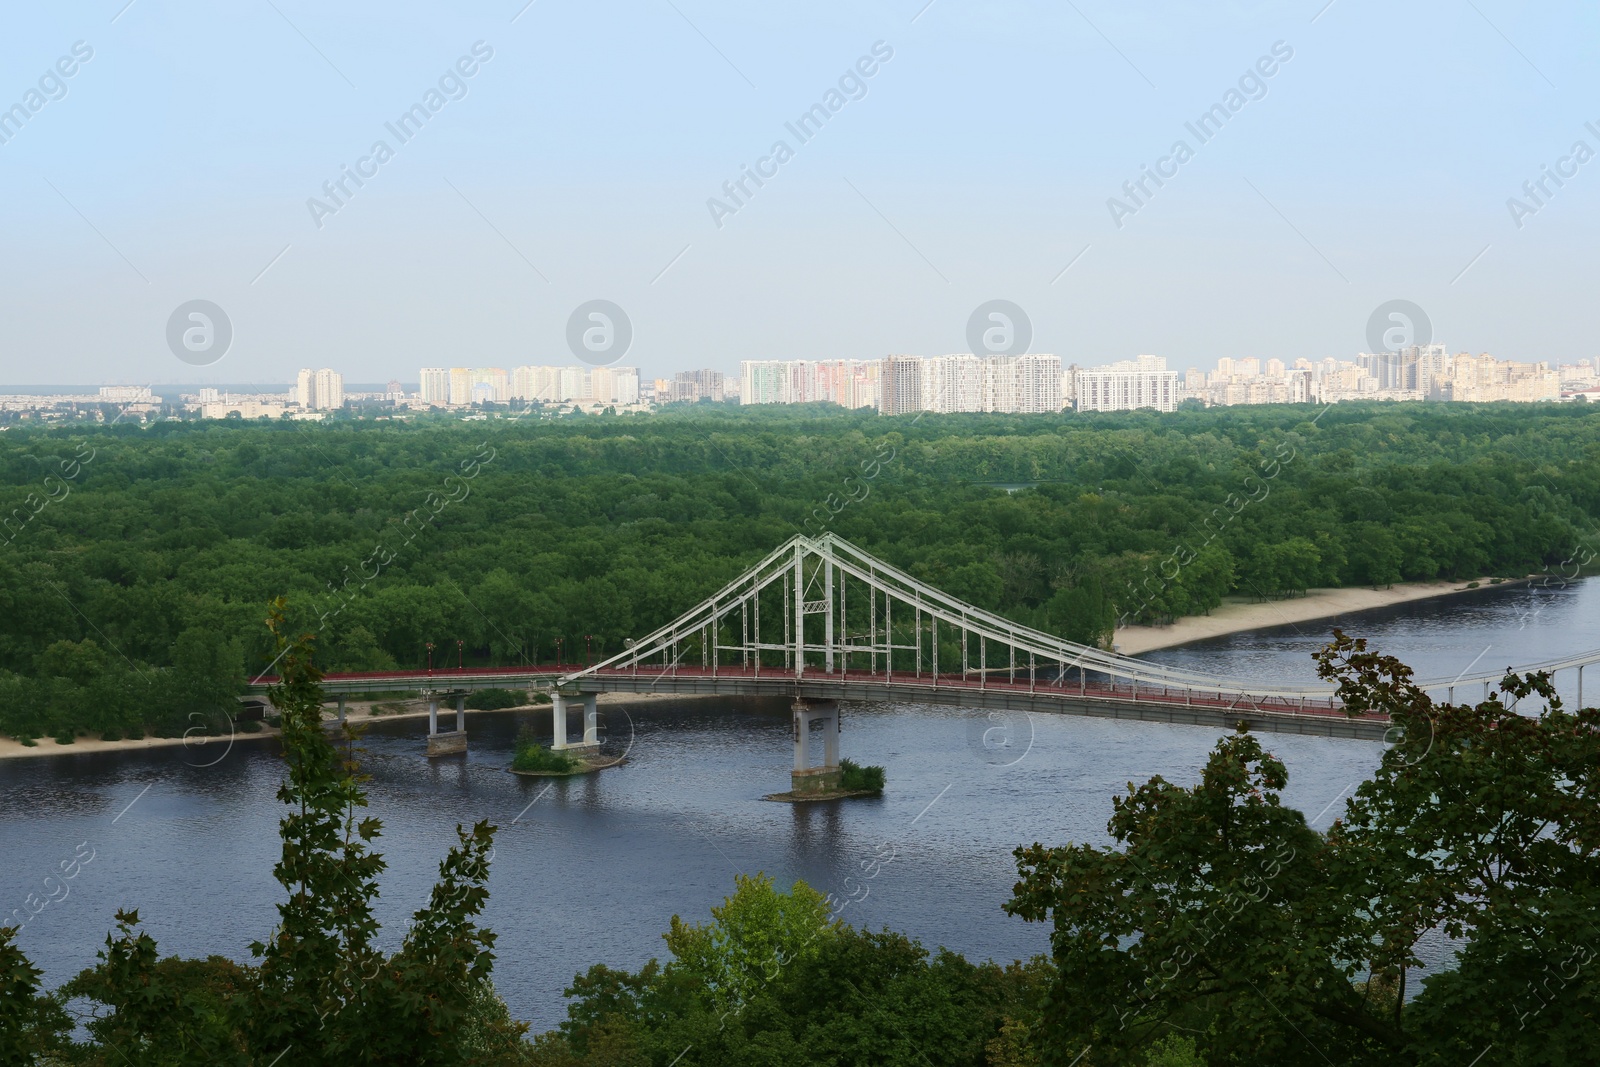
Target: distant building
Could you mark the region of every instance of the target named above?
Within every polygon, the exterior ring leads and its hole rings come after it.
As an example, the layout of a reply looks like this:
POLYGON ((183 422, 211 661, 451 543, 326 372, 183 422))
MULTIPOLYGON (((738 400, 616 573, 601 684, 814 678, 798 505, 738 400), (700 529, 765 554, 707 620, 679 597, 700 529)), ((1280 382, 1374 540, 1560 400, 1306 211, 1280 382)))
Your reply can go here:
POLYGON ((314 378, 315 398, 314 403, 305 406, 313 410, 336 410, 344 407, 344 383, 342 374, 327 368, 317 371, 314 378))
POLYGON ((724 376, 722 372, 708 369, 676 373, 668 386, 667 402, 694 402, 704 398, 720 403, 725 399, 724 376))
MULTIPOLYGON (((1182 398, 1182 391, 1177 373, 1166 369, 1166 360, 1160 356, 1142 355, 1135 360, 1117 362, 1108 366, 1079 369, 1075 384, 1075 407, 1081 411, 1114 411, 1150 408, 1164 412, 1175 411, 1182 398)), ((1234 361, 1235 368, 1243 361, 1234 361)))
POLYGON ((879 411, 885 415, 900 415, 922 411, 924 395, 922 382, 923 360, 916 356, 900 355, 887 357, 882 361, 879 386, 880 396, 879 411))
POLYGON ((341 409, 345 404, 343 375, 328 368, 317 370, 306 368, 298 372, 296 384, 288 399, 307 411, 324 411, 341 409))
POLYGON ((420 395, 424 404, 441 406, 449 405, 450 398, 451 370, 444 368, 421 368, 420 395))
POLYGON ((1437 343, 1378 353, 1359 353, 1350 361, 1327 358, 1314 363, 1301 357, 1288 369, 1279 359, 1266 360, 1266 374, 1252 373, 1251 361, 1221 358, 1214 373, 1188 372, 1188 392, 1210 405, 1289 403, 1328 403, 1346 400, 1538 402, 1561 398, 1568 368, 1553 370, 1547 363, 1523 363, 1497 360, 1485 353, 1475 356, 1463 351, 1452 356, 1445 344, 1437 343))
POLYGON ((233 414, 245 419, 270 418, 280 418, 289 411, 282 401, 274 402, 250 398, 224 397, 218 400, 200 404, 200 414, 203 419, 221 419, 233 414))
POLYGON ((1005 369, 1009 389, 1008 406, 1000 407, 1000 399, 1004 394, 997 394, 996 406, 990 410, 1024 414, 1044 414, 1061 412, 1066 402, 1061 391, 1062 367, 1060 358, 1051 354, 1023 354, 1009 359, 1005 369))
POLYGON ((110 403, 126 403, 151 402, 155 400, 152 391, 149 387, 127 386, 101 386, 98 392, 99 400, 110 403))
POLYGON ((526 402, 551 404, 575 402, 592 404, 634 406, 640 402, 640 381, 637 367, 538 366, 528 365, 513 368, 507 379, 506 394, 508 398, 526 402))
MULTIPOLYGON (((737 397, 743 405, 830 402, 849 408, 874 407, 877 403, 879 361, 839 360, 823 361, 798 360, 786 361, 742 361, 737 397)), ((724 382, 724 395, 728 396, 733 388, 732 383, 724 382)))

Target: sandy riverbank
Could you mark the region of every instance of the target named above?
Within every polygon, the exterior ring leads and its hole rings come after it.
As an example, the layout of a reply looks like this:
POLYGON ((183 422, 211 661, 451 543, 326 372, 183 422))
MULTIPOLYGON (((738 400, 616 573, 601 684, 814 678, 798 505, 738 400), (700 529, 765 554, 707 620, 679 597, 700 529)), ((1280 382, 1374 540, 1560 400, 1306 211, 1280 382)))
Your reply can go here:
MULTIPOLYGON (((1303 597, 1264 602, 1231 599, 1207 616, 1185 617, 1168 626, 1133 626, 1117 630, 1113 643, 1118 652, 1131 655, 1239 632, 1283 625, 1332 619, 1343 614, 1466 592, 1474 585, 1480 588, 1506 588, 1524 583, 1520 580, 1491 585, 1489 577, 1473 581, 1401 583, 1385 589, 1357 588, 1312 589, 1303 597)), ((1319 637, 1325 637, 1331 626, 1317 627, 1319 637)))
MULTIPOLYGON (((215 760, 225 753, 229 742, 228 737, 184 737, 102 740, 97 737, 80 737, 71 745, 58 745, 53 738, 38 738, 33 746, 27 746, 12 738, 0 736, 0 759, 128 751, 187 745, 192 755, 192 762, 205 763, 215 760)), ((427 719, 427 704, 420 700, 400 701, 347 701, 347 718, 358 724, 402 720, 427 719), (412 710, 373 716, 370 711, 375 703, 403 705, 412 710)), ((598 695, 598 704, 606 705, 651 703, 666 700, 690 700, 711 698, 710 694, 604 693, 598 695)), ((279 731, 265 723, 257 733, 236 732, 233 743, 245 743, 279 736, 279 731)), ((487 712, 473 711, 472 715, 500 713, 549 711, 550 705, 545 703, 519 706, 487 712)), ((441 728, 454 728, 454 707, 440 707, 441 728)), ((336 704, 325 705, 324 722, 329 725, 337 721, 336 704)))

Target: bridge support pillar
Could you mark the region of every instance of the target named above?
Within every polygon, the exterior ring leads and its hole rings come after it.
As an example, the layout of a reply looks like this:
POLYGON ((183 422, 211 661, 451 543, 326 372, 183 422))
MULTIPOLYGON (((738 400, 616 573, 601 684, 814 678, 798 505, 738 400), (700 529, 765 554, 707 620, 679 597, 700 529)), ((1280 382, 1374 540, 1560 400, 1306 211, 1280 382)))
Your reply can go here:
POLYGON ((599 747, 597 703, 597 695, 592 693, 563 696, 559 691, 552 694, 553 724, 553 736, 552 749, 590 749, 599 747), (569 724, 568 711, 572 704, 582 705, 583 713, 583 740, 575 742, 569 740, 569 724))
POLYGON ((337 717, 339 722, 342 723, 346 720, 346 696, 342 694, 338 696, 337 709, 337 717))
POLYGON ((568 727, 566 699, 560 692, 552 692, 552 727, 553 731, 552 750, 562 750, 567 748, 567 733, 568 727))
POLYGON ((826 792, 838 788, 840 780, 839 761, 839 739, 840 721, 839 706, 836 701, 799 699, 792 704, 794 739, 794 765, 791 774, 791 788, 794 793, 826 792), (824 762, 822 766, 811 766, 808 742, 819 731, 822 735, 824 746, 824 762))
POLYGON ((457 695, 456 700, 457 721, 455 730, 440 731, 438 721, 439 715, 440 693, 430 691, 427 695, 429 711, 429 731, 427 743, 427 755, 431 757, 445 755, 464 754, 467 749, 467 737, 464 724, 464 693, 457 695))
POLYGON ((584 735, 583 746, 588 747, 599 747, 599 742, 598 734, 597 694, 587 694, 584 698, 584 735))

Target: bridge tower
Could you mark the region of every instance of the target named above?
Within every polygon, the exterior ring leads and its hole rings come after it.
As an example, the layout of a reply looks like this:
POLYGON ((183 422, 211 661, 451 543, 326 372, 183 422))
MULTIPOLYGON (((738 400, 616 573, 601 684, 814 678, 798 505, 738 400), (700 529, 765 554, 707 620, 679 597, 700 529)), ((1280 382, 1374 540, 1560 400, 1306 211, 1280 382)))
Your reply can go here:
POLYGON ((838 788, 840 783, 839 752, 840 719, 839 704, 836 700, 799 698, 792 703, 794 755, 794 763, 791 775, 791 790, 797 794, 828 792, 838 788), (817 734, 822 736, 824 751, 823 764, 819 766, 812 766, 809 751, 810 739, 817 734))

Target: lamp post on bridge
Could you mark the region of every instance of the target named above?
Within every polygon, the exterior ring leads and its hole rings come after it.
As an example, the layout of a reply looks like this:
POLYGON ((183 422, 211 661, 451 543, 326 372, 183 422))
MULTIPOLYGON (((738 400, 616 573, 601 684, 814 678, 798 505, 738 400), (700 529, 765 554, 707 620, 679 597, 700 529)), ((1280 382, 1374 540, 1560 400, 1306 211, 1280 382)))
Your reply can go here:
POLYGON ((427 670, 430 678, 433 670, 432 661, 434 642, 426 642, 428 665, 427 670))
POLYGON ((564 637, 558 637, 555 639, 556 653, 556 665, 559 670, 563 663, 563 657, 564 637))
POLYGON ((586 670, 589 667, 591 659, 591 645, 592 635, 584 634, 585 646, 585 657, 584 664, 586 670))
POLYGON ((463 652, 464 643, 462 639, 457 639, 458 653, 458 671, 464 670, 464 650, 463 652))

